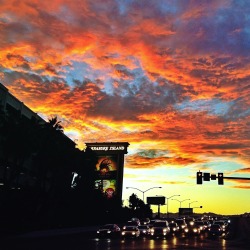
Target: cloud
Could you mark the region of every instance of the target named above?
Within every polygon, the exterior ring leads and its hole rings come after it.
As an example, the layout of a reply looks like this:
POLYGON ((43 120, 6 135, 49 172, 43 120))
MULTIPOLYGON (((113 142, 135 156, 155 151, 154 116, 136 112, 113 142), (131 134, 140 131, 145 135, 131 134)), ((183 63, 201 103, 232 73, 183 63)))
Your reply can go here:
POLYGON ((129 158, 128 163, 139 168, 147 168, 159 166, 161 162, 178 166, 184 166, 202 162, 201 158, 205 154, 209 155, 239 157, 249 163, 249 101, 249 36, 248 32, 249 22, 247 11, 250 5, 233 1, 211 1, 199 3, 188 1, 181 3, 169 1, 146 2, 138 1, 126 1, 121 3, 117 1, 49 1, 24 1, 18 2, 10 0, 3 2, 0 8, 0 19, 1 35, 0 50, 2 81, 14 95, 26 104, 33 110, 46 116, 56 115, 63 121, 66 131, 76 130, 81 136, 78 141, 93 140, 125 140, 135 143, 144 141, 149 145, 147 155, 135 154, 129 158), (174 151, 173 155, 156 155, 152 158, 148 157, 150 153, 150 143, 156 139, 162 143, 161 150, 165 149, 164 153, 170 148, 174 151))

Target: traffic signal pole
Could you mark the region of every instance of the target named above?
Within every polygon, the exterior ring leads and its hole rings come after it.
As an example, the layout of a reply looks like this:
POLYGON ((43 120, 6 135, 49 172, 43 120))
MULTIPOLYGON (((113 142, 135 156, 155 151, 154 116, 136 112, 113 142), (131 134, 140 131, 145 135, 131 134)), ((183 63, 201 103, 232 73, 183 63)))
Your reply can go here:
POLYGON ((203 182, 204 181, 216 180, 217 178, 218 182, 218 185, 224 185, 224 179, 227 179, 250 180, 250 178, 244 177, 226 177, 222 174, 224 173, 218 173, 217 177, 215 174, 205 173, 203 173, 199 171, 199 172, 196 173, 196 180, 197 184, 201 185, 203 182))
POLYGON ((232 179, 245 180, 250 180, 250 178, 240 177, 222 177, 225 179, 232 179))

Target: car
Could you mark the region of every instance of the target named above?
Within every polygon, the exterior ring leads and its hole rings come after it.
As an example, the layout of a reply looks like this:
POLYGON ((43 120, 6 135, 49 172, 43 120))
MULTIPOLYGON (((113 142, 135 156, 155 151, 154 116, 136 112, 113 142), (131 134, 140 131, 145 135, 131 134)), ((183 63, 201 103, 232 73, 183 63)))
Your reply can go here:
POLYGON ((195 222, 195 219, 192 217, 188 217, 186 218, 185 219, 186 224, 187 222, 187 226, 193 226, 195 222))
POLYGON ((101 226, 100 226, 96 233, 98 237, 111 237, 118 236, 120 235, 120 231, 121 231, 119 226, 116 224, 106 224, 101 226))
POLYGON ((206 232, 207 231, 208 231, 211 226, 211 224, 209 220, 203 220, 206 232))
POLYGON ((176 222, 172 221, 169 223, 170 233, 175 234, 175 235, 180 233, 180 229, 178 224, 176 222))
POLYGON ((150 231, 151 238, 152 237, 168 237, 166 236, 170 235, 170 228, 168 222, 169 221, 163 220, 159 220, 155 221, 150 231))
POLYGON ((143 218, 140 220, 140 224, 143 225, 149 225, 150 223, 150 219, 148 218, 143 218))
POLYGON ((195 225, 200 228, 200 232, 203 233, 206 231, 206 226, 204 222, 205 221, 199 220, 197 221, 195 221, 195 225))
POLYGON ((155 223, 156 220, 152 219, 154 220, 150 220, 149 227, 152 228, 154 223, 155 223))
POLYGON ((225 232, 228 230, 228 223, 223 220, 218 220, 214 222, 213 225, 220 225, 224 233, 225 232))
POLYGON ((127 229, 125 228, 129 226, 134 226, 138 227, 140 224, 139 225, 138 221, 132 220, 130 221, 128 221, 124 224, 123 229, 127 229))
POLYGON ((122 229, 121 234, 122 237, 125 238, 138 238, 140 235, 140 229, 139 231, 138 226, 126 226, 126 227, 122 229))
POLYGON ((223 233, 223 231, 222 227, 218 224, 212 224, 210 228, 208 230, 208 236, 211 237, 221 236, 223 233))
POLYGON ((188 225, 184 230, 184 234, 186 235, 190 235, 188 236, 193 235, 200 235, 201 231, 201 226, 198 224, 194 222, 194 224, 190 225, 188 225))
POLYGON ((150 234, 150 227, 147 225, 142 225, 138 226, 138 228, 140 232, 140 236, 143 236, 141 237, 145 236, 149 236, 150 234))
POLYGON ((133 222, 136 222, 138 226, 141 224, 140 219, 135 217, 131 218, 132 223, 133 222))
POLYGON ((181 231, 184 232, 184 230, 187 226, 187 222, 186 224, 185 219, 179 218, 177 219, 175 219, 175 221, 178 225, 181 231))

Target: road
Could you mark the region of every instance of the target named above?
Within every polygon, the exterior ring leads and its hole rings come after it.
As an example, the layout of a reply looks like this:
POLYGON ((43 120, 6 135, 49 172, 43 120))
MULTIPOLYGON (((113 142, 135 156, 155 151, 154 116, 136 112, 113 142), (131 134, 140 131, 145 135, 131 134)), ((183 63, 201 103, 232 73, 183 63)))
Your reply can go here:
POLYGON ((156 250, 169 249, 183 249, 192 250, 197 249, 214 250, 212 249, 221 250, 244 250, 249 249, 250 238, 249 221, 243 221, 239 218, 233 220, 230 233, 226 239, 222 238, 218 238, 212 239, 208 238, 206 234, 200 236, 190 237, 179 236, 179 237, 172 236, 165 239, 153 239, 149 238, 129 239, 97 239, 94 233, 86 234, 86 231, 69 230, 49 231, 45 234, 41 232, 39 233, 32 233, 24 235, 20 235, 17 237, 10 237, 4 241, 5 244, 0 247, 1 250, 48 250, 52 249, 65 250, 111 250, 132 249, 141 250, 152 249, 156 250))

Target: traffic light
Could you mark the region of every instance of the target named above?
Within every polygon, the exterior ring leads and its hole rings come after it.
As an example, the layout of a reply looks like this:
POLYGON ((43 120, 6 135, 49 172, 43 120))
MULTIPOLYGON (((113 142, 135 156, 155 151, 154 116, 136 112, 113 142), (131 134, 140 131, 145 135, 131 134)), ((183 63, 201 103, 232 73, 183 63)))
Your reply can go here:
POLYGON ((210 181, 210 173, 203 173, 203 180, 206 181, 210 181))
POLYGON ((197 172, 196 178, 197 176, 196 180, 197 178, 197 184, 202 184, 202 172, 198 171, 200 172, 197 172))
POLYGON ((217 179, 216 174, 211 174, 211 180, 216 180, 217 179))
POLYGON ((218 185, 224 185, 223 173, 218 173, 218 185))

